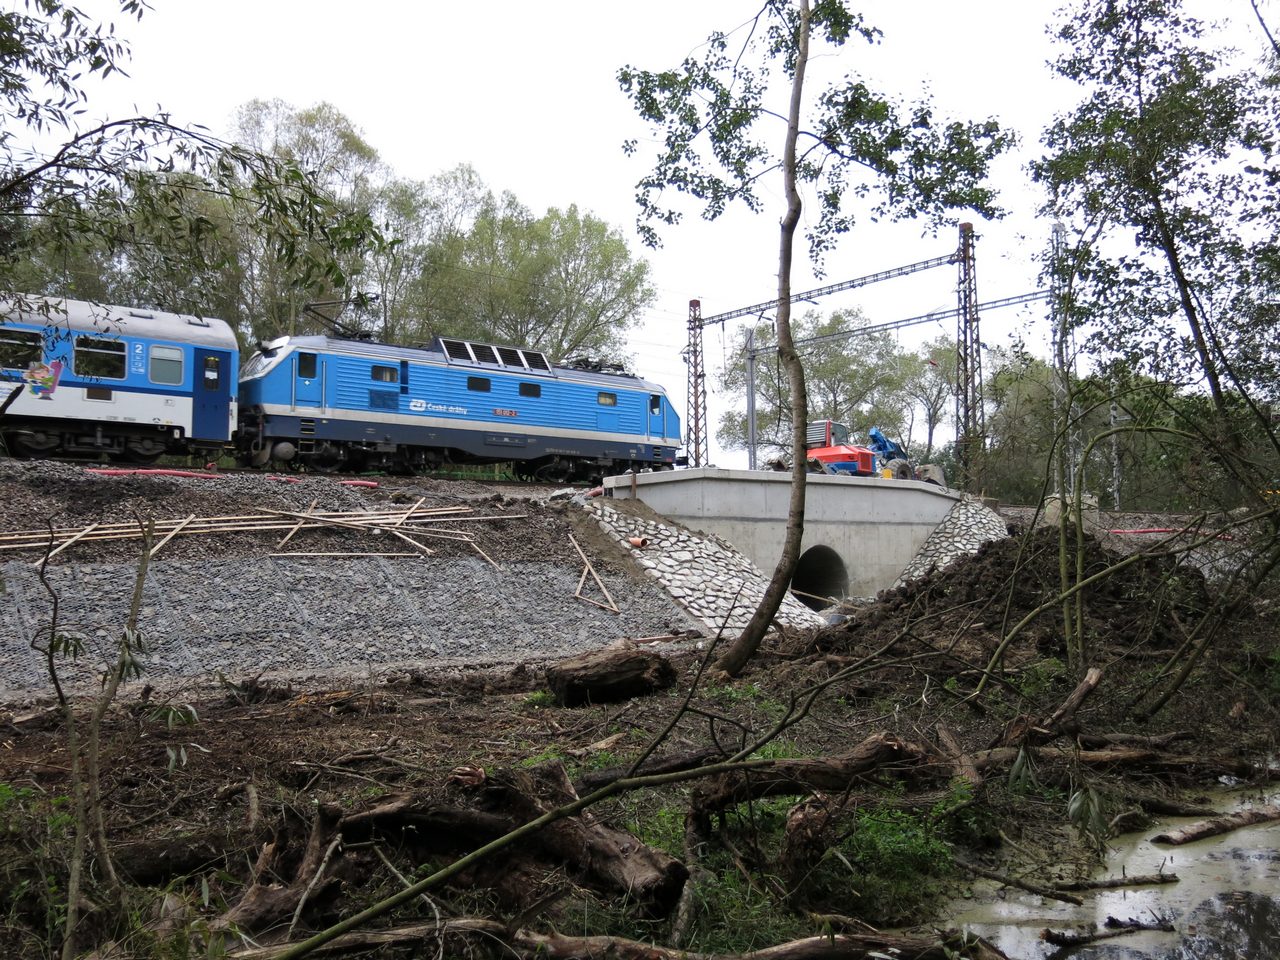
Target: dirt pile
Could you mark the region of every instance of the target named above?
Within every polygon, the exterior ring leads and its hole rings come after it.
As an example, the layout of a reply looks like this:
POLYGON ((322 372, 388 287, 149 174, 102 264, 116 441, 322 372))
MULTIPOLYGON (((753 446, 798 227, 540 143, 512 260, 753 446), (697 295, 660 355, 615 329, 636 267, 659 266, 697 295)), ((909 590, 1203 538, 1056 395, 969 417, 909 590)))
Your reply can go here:
MULTIPOLYGON (((1022 632, 1022 639, 1011 646, 1006 663, 1012 665, 1035 658, 1065 657, 1063 606, 1051 602, 1061 593, 1058 530, 1043 528, 990 544, 944 568, 882 593, 874 603, 846 609, 847 619, 804 640, 808 650, 862 653, 877 649, 901 634, 911 643, 949 649, 954 657, 981 666, 1008 632, 1033 613, 1037 614, 1022 632)), ((1073 543, 1069 558, 1071 582, 1099 578, 1080 593, 1085 634, 1096 647, 1117 655, 1127 650, 1170 650, 1185 639, 1185 625, 1199 618, 1210 604, 1204 574, 1170 556, 1120 555, 1086 535, 1079 558, 1073 543)))

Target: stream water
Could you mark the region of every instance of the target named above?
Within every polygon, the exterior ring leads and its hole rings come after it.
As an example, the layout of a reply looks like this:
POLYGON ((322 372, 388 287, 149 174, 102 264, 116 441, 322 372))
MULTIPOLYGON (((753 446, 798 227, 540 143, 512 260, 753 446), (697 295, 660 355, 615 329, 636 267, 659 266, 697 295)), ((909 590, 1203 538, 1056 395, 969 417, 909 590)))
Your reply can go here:
MULTIPOLYGON (((947 923, 981 935, 1001 948, 1012 960, 1054 960, 1071 957, 1093 960, 1280 960, 1280 822, 1258 825, 1178 847, 1154 845, 1148 838, 1194 819, 1172 818, 1146 830, 1114 839, 1094 878, 1174 872, 1180 879, 1175 883, 1079 893, 1085 904, 1079 907, 986 882, 975 884, 972 897, 952 904, 947 923), (1176 932, 1141 931, 1075 948, 1059 948, 1040 940, 1041 930, 1084 932, 1092 923, 1100 930, 1108 917, 1145 920, 1169 919, 1176 932)), ((1223 792, 1210 798, 1210 805, 1224 813, 1257 803, 1280 803, 1280 792, 1247 796, 1223 792)))

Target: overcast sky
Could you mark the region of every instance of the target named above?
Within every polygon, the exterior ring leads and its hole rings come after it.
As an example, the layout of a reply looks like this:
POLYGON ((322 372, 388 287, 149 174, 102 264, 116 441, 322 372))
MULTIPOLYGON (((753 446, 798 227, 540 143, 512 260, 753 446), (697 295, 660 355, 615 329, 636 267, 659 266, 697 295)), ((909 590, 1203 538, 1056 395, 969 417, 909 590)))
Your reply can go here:
MULTIPOLYGON (((753 0, 646 0, 642 3, 491 1, 487 4, 316 0, 154 0, 140 23, 114 18, 134 49, 129 75, 96 86, 89 110, 94 117, 163 106, 178 123, 199 123, 226 135, 238 107, 250 100, 279 98, 299 108, 327 100, 344 113, 399 176, 422 180, 467 162, 494 191, 509 190, 536 214, 575 203, 621 230, 638 256, 648 258, 659 297, 633 342, 635 372, 664 384, 679 410, 685 408, 685 347, 689 299, 700 298, 704 317, 774 297, 779 219, 782 208, 780 174, 768 182, 769 209, 756 217, 739 211, 705 224, 690 206, 684 225, 665 229, 663 249, 645 250, 634 233, 634 184, 646 171, 645 159, 623 156, 622 141, 647 135, 614 78, 624 63, 654 70, 676 65, 714 30, 732 31, 757 11, 753 0)), ((1020 150, 995 171, 1008 217, 994 224, 976 220, 978 297, 985 302, 1037 288, 1035 255, 1047 245, 1051 226, 1034 216, 1038 200, 1023 167, 1036 154, 1039 132, 1053 114, 1072 106, 1079 92, 1052 77, 1045 63, 1055 54, 1044 27, 1056 4, 1010 0, 865 3, 868 19, 885 32, 878 48, 856 43, 812 66, 811 80, 858 71, 872 85, 911 99, 929 93, 940 112, 971 120, 994 116, 1024 139, 1020 150)), ((825 277, 812 275, 806 258, 797 256, 793 290, 802 291, 948 253, 957 245, 954 227, 930 238, 915 224, 883 225, 866 221, 827 258, 825 277)), ((956 271, 946 267, 820 300, 822 312, 859 306, 876 323, 954 307, 956 271)), ((992 312, 982 318, 984 342, 1004 345, 1018 331, 1034 345, 1048 340, 1043 306, 992 312)), ((726 402, 714 391, 714 378, 727 358, 729 335, 709 327, 704 340, 713 428, 726 402)), ((951 320, 901 334, 909 347, 955 327, 951 320)), ((1212 15, 1247 17, 1247 0, 1220 0, 1212 15)), ((745 454, 714 452, 722 466, 745 466, 745 454)), ((109 0, 79 4, 95 16, 110 15, 109 0)))

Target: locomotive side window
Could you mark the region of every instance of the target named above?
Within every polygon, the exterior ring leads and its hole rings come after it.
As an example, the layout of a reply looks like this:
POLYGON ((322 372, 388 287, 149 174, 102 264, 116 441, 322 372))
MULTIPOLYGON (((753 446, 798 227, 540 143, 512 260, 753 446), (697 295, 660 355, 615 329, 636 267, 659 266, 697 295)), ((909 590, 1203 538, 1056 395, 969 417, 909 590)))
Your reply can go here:
POLYGON ((297 374, 299 378, 306 379, 312 379, 316 377, 317 373, 317 355, 314 353, 298 353, 297 374))
POLYGON ((399 370, 395 367, 379 365, 374 365, 371 372, 371 376, 374 381, 388 383, 397 383, 399 378, 399 370))
POLYGON ((519 395, 524 397, 539 398, 541 395, 541 385, 536 383, 531 383, 521 382, 519 385, 519 395))
POLYGON ((152 345, 150 349, 150 361, 149 378, 153 383, 169 385, 180 385, 183 381, 183 358, 182 349, 158 345, 152 345))
POLYGON ((661 411, 661 395, 651 393, 649 401, 649 411, 651 415, 658 415, 661 411))
POLYGON ((598 405, 616 407, 617 405, 617 396, 615 393, 607 392, 598 392, 598 405))
POLYGON ((206 390, 216 390, 220 387, 221 371, 221 365, 218 357, 214 356, 208 356, 204 358, 203 379, 204 386, 206 390))
POLYGON ((487 392, 491 392, 491 382, 489 378, 481 377, 467 377, 467 389, 472 391, 487 392))
POLYGON ((74 370, 79 375, 107 379, 126 379, 126 348, 122 341, 82 336, 75 339, 74 354, 74 370))
POLYGON ((0 368, 20 370, 25 370, 33 363, 42 360, 42 335, 36 332, 12 330, 0 328, 0 368))

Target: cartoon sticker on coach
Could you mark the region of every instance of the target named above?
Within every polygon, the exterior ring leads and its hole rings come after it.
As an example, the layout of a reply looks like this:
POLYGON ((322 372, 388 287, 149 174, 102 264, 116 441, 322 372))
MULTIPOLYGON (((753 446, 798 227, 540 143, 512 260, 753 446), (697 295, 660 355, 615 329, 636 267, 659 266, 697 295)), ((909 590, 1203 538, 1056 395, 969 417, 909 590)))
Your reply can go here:
POLYGON ((29 390, 32 395, 40 399, 50 400, 57 387, 63 367, 62 361, 55 360, 48 364, 38 361, 33 361, 23 375, 23 379, 28 385, 29 390))

